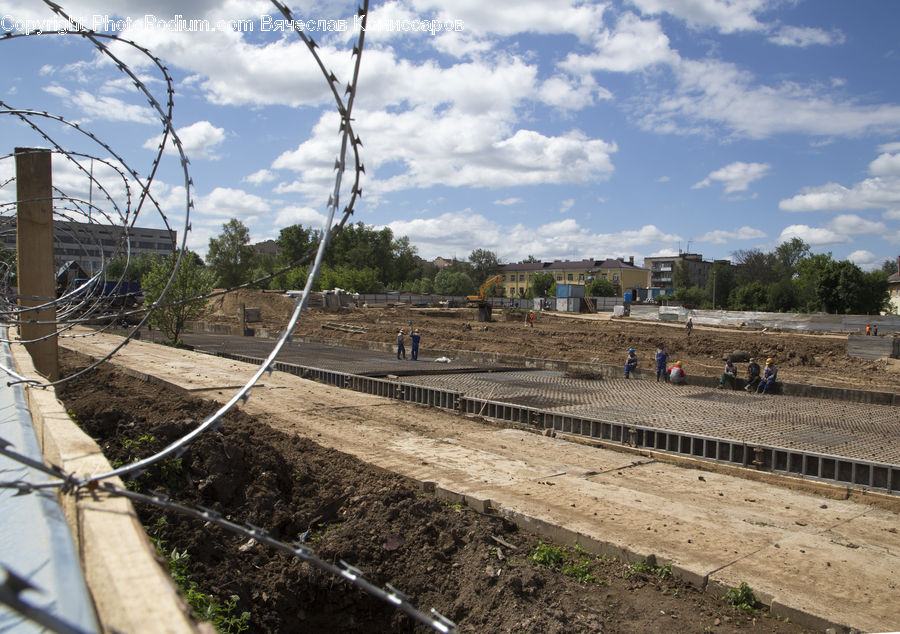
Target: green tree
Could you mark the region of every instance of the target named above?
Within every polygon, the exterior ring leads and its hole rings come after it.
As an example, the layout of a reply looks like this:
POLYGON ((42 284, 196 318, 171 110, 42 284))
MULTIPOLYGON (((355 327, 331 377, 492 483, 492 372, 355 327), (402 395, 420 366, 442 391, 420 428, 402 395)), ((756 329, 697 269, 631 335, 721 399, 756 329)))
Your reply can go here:
POLYGON ((832 261, 832 256, 830 252, 826 254, 811 254, 800 261, 796 266, 797 276, 793 281, 796 298, 796 307, 803 312, 820 312, 825 310, 817 291, 820 275, 826 269, 832 261))
POLYGON ((423 277, 413 282, 410 288, 411 292, 415 293, 426 294, 434 293, 434 285, 433 280, 426 277, 423 277))
POLYGON ((9 286, 17 286, 17 254, 15 250, 9 249, 4 247, 0 247, 0 280, 2 280, 9 286))
POLYGON ((177 272, 165 296, 161 297, 162 292, 171 277, 177 256, 153 256, 152 264, 141 280, 146 307, 161 302, 153 311, 150 317, 150 323, 160 329, 166 336, 171 344, 177 344, 187 321, 197 319, 207 312, 207 303, 205 299, 193 300, 207 294, 213 286, 213 279, 211 271, 204 267, 198 255, 188 250, 182 259, 177 272))
POLYGON ((680 289, 686 289, 692 285, 690 277, 688 264, 683 260, 679 260, 674 266, 672 282, 674 291, 677 293, 680 289))
POLYGON ((723 308, 727 306, 729 296, 735 285, 735 279, 734 268, 729 264, 722 262, 715 262, 712 267, 707 282, 705 292, 713 308, 723 308))
POLYGON ((477 285, 484 283, 484 281, 496 275, 500 269, 500 261, 497 255, 493 251, 482 249, 474 249, 469 256, 469 261, 473 268, 472 280, 477 285))
POLYGON ((462 271, 453 271, 446 268, 436 275, 434 282, 434 292, 438 294, 452 296, 462 296, 474 294, 476 288, 470 276, 462 271))
POLYGON ((733 253, 733 261, 736 267, 735 284, 741 286, 757 281, 765 285, 775 282, 778 278, 776 268, 776 257, 772 252, 766 253, 758 249, 750 250, 740 250, 733 253))
POLYGON ((858 309, 864 304, 864 275, 860 268, 847 260, 843 261, 831 261, 820 274, 817 285, 817 294, 826 312, 831 313, 851 314, 863 312, 858 309))
POLYGON ((602 277, 595 277, 588 285, 585 291, 586 295, 590 297, 618 297, 618 287, 607 279, 602 277))
POLYGON ((735 287, 729 295, 728 304, 730 309, 735 310, 765 310, 768 300, 768 295, 767 288, 758 280, 735 287))
POLYGON ((128 264, 126 273, 126 259, 125 255, 120 255, 112 259, 106 269, 106 276, 108 280, 141 281, 144 275, 152 266, 158 255, 146 253, 132 255, 128 264))
POLYGON ((887 274, 889 276, 900 272, 898 269, 898 261, 895 257, 894 259, 886 259, 883 263, 880 270, 887 274))
POLYGON ((797 267, 802 260, 810 255, 810 246, 800 238, 796 237, 789 241, 785 241, 776 248, 774 254, 774 266, 775 272, 780 280, 793 278, 797 272, 797 267))
POLYGON ((356 268, 346 265, 340 265, 336 267, 322 267, 319 279, 319 284, 322 289, 329 290, 338 288, 355 293, 373 293, 383 289, 375 270, 369 267, 356 268))
POLYGON ((279 262, 283 265, 300 261, 311 253, 317 247, 318 241, 317 237, 312 230, 304 228, 300 223, 282 228, 276 241, 279 249, 279 262))
POLYGON ((534 297, 548 297, 550 289, 555 283, 554 276, 548 272, 540 272, 531 275, 531 288, 534 297))
POLYGON ((223 225, 223 231, 217 238, 210 238, 207 259, 207 264, 215 276, 216 282, 220 287, 227 288, 238 286, 250 280, 257 255, 255 249, 249 245, 250 238, 249 230, 240 220, 232 219, 223 225))
POLYGON ((858 307, 858 314, 879 314, 883 312, 889 313, 891 309, 890 304, 890 296, 888 290, 888 274, 882 270, 876 270, 864 274, 862 300, 858 307))

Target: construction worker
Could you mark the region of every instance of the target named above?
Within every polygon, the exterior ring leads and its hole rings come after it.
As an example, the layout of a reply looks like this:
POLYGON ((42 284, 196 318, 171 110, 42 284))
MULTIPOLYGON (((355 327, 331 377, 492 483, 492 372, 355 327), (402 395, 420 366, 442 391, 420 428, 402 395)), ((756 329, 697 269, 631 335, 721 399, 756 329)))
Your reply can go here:
POLYGON ((669 380, 668 373, 666 368, 669 355, 663 343, 659 343, 656 354, 656 362, 657 366, 656 377, 657 383, 660 379, 663 374, 665 382, 669 380))
POLYGON ((766 359, 766 365, 763 374, 762 379, 759 384, 756 391, 759 394, 765 394, 767 390, 772 389, 777 379, 777 369, 774 364, 774 360, 771 358, 766 359))
POLYGON ((737 369, 732 361, 731 356, 727 356, 725 368, 720 378, 717 389, 723 389, 726 383, 730 384, 731 389, 735 389, 736 385, 737 369))
POLYGON ((693 324, 692 317, 689 317, 686 323, 685 327, 687 336, 690 337, 693 328, 693 324))
POLYGON ((533 328, 534 324, 534 311, 532 310, 533 311, 529 311, 527 318, 528 325, 533 328))
POLYGON ((630 379, 630 373, 635 371, 638 361, 634 348, 629 348, 624 368, 624 374, 626 379, 630 379))
POLYGON ((686 374, 683 368, 683 365, 681 361, 677 361, 673 367, 669 371, 669 381, 674 384, 681 385, 686 384, 686 374))
POLYGON ((755 390, 760 382, 761 378, 761 369, 755 358, 750 358, 748 366, 748 379, 745 388, 746 391, 751 392, 755 390))
POLYGON ((410 355, 412 360, 418 360, 419 345, 421 336, 418 328, 416 328, 411 335, 411 353, 410 355))
POLYGON ((405 350, 404 341, 405 334, 403 329, 400 329, 397 335, 397 358, 400 359, 401 357, 406 360, 406 354, 405 350))

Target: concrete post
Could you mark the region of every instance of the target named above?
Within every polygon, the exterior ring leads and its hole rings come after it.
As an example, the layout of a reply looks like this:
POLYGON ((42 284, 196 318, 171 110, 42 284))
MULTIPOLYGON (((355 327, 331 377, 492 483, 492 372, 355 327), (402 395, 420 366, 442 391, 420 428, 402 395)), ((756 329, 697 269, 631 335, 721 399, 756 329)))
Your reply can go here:
MULTIPOLYGON (((17 195, 17 274, 19 305, 24 308, 42 305, 53 301, 56 295, 55 286, 52 203, 51 151, 45 149, 15 148, 17 195)), ((56 316, 55 308, 51 306, 40 310, 22 312, 19 320, 21 340, 42 340, 24 344, 32 358, 36 370, 52 381, 59 379, 59 371, 55 320, 56 316)))

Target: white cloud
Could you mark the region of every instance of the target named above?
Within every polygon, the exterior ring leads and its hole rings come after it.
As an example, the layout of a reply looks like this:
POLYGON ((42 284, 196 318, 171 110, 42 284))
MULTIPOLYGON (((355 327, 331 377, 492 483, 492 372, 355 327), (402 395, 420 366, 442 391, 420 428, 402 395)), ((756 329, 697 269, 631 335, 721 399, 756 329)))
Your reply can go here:
POLYGON ((811 83, 806 85, 786 81, 776 85, 761 85, 752 74, 732 64, 712 59, 698 60, 681 60, 672 65, 677 87, 646 93, 635 109, 638 122, 644 128, 663 133, 713 133, 716 127, 723 127, 737 137, 764 139, 776 134, 793 133, 822 136, 843 136, 852 137, 875 132, 882 134, 900 130, 900 106, 890 103, 869 105, 831 95, 831 86, 811 83))
POLYGON ((305 227, 319 229, 323 228, 328 217, 309 207, 288 206, 281 209, 276 216, 275 223, 278 227, 284 227, 296 224, 301 224, 305 227))
POLYGON ((796 237, 801 239, 812 247, 820 247, 825 245, 845 243, 851 241, 848 237, 826 228, 816 227, 811 227, 807 225, 790 225, 783 230, 779 236, 778 243, 789 241, 793 238, 796 237))
POLYGON ((834 182, 822 186, 804 188, 801 193, 779 202, 779 208, 785 211, 828 211, 857 209, 858 210, 900 205, 900 179, 876 177, 863 180, 850 189, 834 182))
POLYGON ((496 205, 508 206, 518 204, 524 201, 522 198, 514 197, 504 199, 500 200, 495 200, 494 203, 496 205))
POLYGON ((886 231, 887 227, 884 223, 871 221, 854 214, 844 214, 835 217, 831 221, 827 223, 827 227, 837 233, 850 235, 863 234, 880 234, 886 231))
POLYGON ((642 20, 632 13, 626 13, 621 16, 614 30, 605 29, 596 35, 594 45, 596 52, 589 54, 569 53, 566 59, 560 64, 561 68, 577 76, 595 71, 634 72, 662 63, 670 64, 677 62, 677 53, 671 50, 668 39, 658 22, 642 20))
MULTIPOLYGON (((176 134, 181 141, 184 152, 189 160, 201 158, 215 159, 218 157, 211 151, 214 147, 224 142, 226 136, 223 128, 216 127, 207 121, 198 121, 193 124, 177 129, 176 134)), ((143 145, 144 149, 157 150, 164 137, 160 135, 147 140, 143 145)), ((171 136, 166 141, 165 153, 171 155, 178 155, 171 136)))
POLYGON ((821 29, 809 27, 798 27, 785 25, 778 28, 774 34, 770 36, 769 41, 782 46, 806 47, 813 45, 823 45, 827 46, 843 44, 847 38, 839 30, 827 31, 821 29))
POLYGON ((559 213, 563 214, 567 213, 575 204, 575 200, 570 198, 562 201, 560 205, 559 213))
POLYGON ((695 240, 698 242, 708 242, 714 244, 726 244, 738 240, 750 240, 763 239, 767 235, 762 231, 748 226, 744 226, 733 231, 721 230, 713 230, 702 235, 695 240))
POLYGON ((271 204, 262 198, 239 189, 216 187, 212 192, 196 199, 195 206, 197 213, 206 216, 214 216, 228 219, 233 218, 248 219, 267 212, 271 209, 271 204))
POLYGON ((900 153, 893 154, 886 152, 876 158, 869 166, 869 172, 875 176, 895 176, 900 177, 900 153))
POLYGON ((44 87, 46 92, 78 107, 88 120, 97 120, 131 122, 146 124, 161 124, 157 114, 148 107, 129 104, 120 99, 108 96, 99 96, 86 90, 71 91, 59 85, 44 87))
POLYGON ((271 170, 265 169, 261 169, 243 178, 242 181, 248 182, 254 185, 258 185, 275 180, 275 175, 271 170))
POLYGON ((631 0, 632 4, 639 8, 642 13, 652 15, 667 13, 686 22, 689 27, 696 29, 712 28, 725 34, 741 31, 760 31, 766 28, 755 16, 767 9, 768 0, 744 0, 737 2, 730 0, 631 0))
POLYGON ((881 267, 883 260, 870 251, 866 250, 858 250, 849 254, 846 259, 860 267, 862 269, 870 271, 881 267))
POLYGON ((713 181, 723 182, 725 193, 733 193, 749 189, 750 184, 766 175, 771 166, 766 163, 747 163, 738 161, 712 172, 703 180, 693 185, 692 190, 710 186, 713 181))
POLYGON ((605 234, 593 232, 581 226, 571 218, 534 227, 520 224, 506 226, 470 210, 449 212, 434 218, 419 218, 403 221, 395 221, 388 224, 395 235, 406 235, 419 250, 420 256, 430 259, 439 255, 465 257, 475 245, 495 252, 503 261, 516 261, 529 253, 542 260, 565 259, 581 259, 587 257, 623 257, 634 254, 641 247, 663 243, 671 244, 680 240, 679 236, 665 233, 653 225, 645 225, 639 229, 605 234))

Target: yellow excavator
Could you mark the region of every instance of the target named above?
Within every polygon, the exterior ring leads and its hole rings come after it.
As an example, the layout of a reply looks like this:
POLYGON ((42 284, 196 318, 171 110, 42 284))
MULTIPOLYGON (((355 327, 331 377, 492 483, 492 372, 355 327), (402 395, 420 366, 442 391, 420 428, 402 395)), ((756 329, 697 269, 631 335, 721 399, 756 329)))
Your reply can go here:
POLYGON ((478 316, 477 321, 482 322, 491 322, 492 305, 487 301, 486 292, 491 286, 500 282, 503 276, 499 274, 484 282, 480 287, 477 295, 471 295, 467 296, 468 306, 478 308, 478 316))

